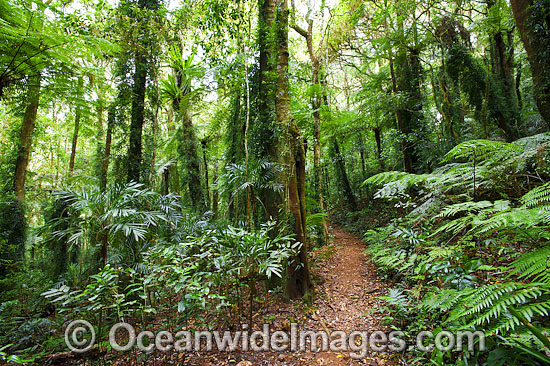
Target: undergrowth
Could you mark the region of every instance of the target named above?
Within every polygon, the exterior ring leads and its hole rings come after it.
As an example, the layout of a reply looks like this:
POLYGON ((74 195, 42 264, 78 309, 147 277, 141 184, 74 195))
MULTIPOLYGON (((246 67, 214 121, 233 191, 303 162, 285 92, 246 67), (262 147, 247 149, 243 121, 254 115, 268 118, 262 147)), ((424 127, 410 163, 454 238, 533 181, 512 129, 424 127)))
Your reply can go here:
POLYGON ((376 190, 372 201, 390 203, 396 207, 394 218, 386 225, 365 227, 364 238, 368 245, 367 251, 384 276, 397 281, 395 286, 384 299, 387 303, 387 322, 411 336, 422 330, 431 330, 436 336, 440 331, 481 330, 486 334, 487 350, 442 352, 437 349, 430 353, 410 352, 400 356, 406 364, 467 365, 546 365, 550 363, 548 340, 550 304, 550 169, 549 134, 542 134, 510 143, 482 140, 467 141, 453 148, 445 157, 440 168, 431 173, 418 175, 399 172, 385 172, 371 177, 364 182, 365 186, 376 190))

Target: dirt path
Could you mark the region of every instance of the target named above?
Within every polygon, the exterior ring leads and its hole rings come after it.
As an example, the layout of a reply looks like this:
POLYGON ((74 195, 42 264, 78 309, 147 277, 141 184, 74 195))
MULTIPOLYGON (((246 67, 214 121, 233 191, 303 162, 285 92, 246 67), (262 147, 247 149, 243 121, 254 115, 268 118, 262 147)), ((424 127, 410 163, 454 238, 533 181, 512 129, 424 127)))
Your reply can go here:
MULTIPOLYGON (((388 285, 378 278, 376 268, 363 253, 366 247, 359 237, 350 233, 339 227, 332 227, 334 237, 330 244, 313 251, 311 264, 316 293, 313 304, 309 306, 300 301, 291 303, 272 299, 261 305, 261 309, 254 317, 255 329, 261 329, 261 323, 269 323, 271 332, 282 330, 289 333, 290 323, 298 323, 298 331, 343 331, 349 334, 354 331, 362 331, 388 330, 380 323, 383 315, 379 310, 383 302, 378 297, 387 293, 388 285)), ((366 365, 392 365, 387 354, 371 353, 359 360, 351 359, 349 351, 341 352, 306 352, 253 352, 217 353, 209 355, 202 354, 199 363, 188 360, 191 365, 275 366, 366 365)))
MULTIPOLYGON (((341 330, 349 334, 354 331, 367 331, 384 330, 384 326, 380 325, 382 315, 378 310, 383 302, 379 297, 386 294, 388 285, 379 279, 375 265, 364 256, 365 246, 361 239, 339 227, 333 227, 334 240, 332 244, 313 253, 315 267, 312 273, 321 277, 325 282, 317 286, 315 303, 317 310, 306 325, 312 327, 319 328, 319 323, 325 324, 329 331, 341 330), (321 259, 329 256, 323 254, 333 252, 328 259, 321 259)), ((305 364, 310 365, 388 365, 387 355, 374 353, 369 355, 361 360, 353 360, 348 353, 334 353, 328 352, 319 354, 307 354, 312 362, 305 364)))

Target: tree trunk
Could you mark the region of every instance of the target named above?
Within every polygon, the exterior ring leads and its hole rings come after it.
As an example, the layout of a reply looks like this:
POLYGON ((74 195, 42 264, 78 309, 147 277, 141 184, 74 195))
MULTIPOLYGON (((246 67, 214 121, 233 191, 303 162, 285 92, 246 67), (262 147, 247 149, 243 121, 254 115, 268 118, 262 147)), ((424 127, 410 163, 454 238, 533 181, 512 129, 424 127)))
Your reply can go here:
POLYGON ((522 68, 518 67, 516 72, 515 83, 515 87, 519 110, 521 111, 523 107, 523 104, 521 92, 521 84, 522 68))
POLYGON ((361 166, 363 176, 363 180, 366 176, 366 167, 365 150, 363 140, 363 138, 360 133, 358 136, 358 146, 360 158, 361 166))
POLYGON ((107 128, 105 136, 105 146, 102 159, 100 183, 101 190, 105 192, 107 185, 107 180, 110 157, 112 138, 112 132, 115 120, 115 106, 111 104, 108 110, 107 124, 107 128))
MULTIPOLYGON (((499 30, 492 35, 491 49, 492 73, 495 80, 496 87, 500 89, 500 93, 503 98, 503 104, 506 110, 499 114, 496 121, 499 128, 503 130, 508 141, 513 141, 522 136, 521 130, 520 111, 518 105, 518 98, 516 93, 513 67, 514 50, 513 39, 513 31, 508 31, 506 43, 503 32, 499 30)), ((489 9, 494 5, 492 1, 488 1, 487 5, 489 9)))
MULTIPOLYGON (((403 156, 403 162, 405 170, 410 173, 414 173, 412 165, 410 154, 409 144, 406 140, 406 135, 401 140, 401 145, 403 156)), ((393 57, 390 53, 389 60, 390 72, 392 83, 392 90, 394 94, 398 93, 396 77, 394 67, 393 57)), ((405 124, 403 116, 403 111, 399 108, 396 112, 396 116, 398 124, 398 128, 400 132, 404 133, 405 129, 405 124)))
POLYGON ((190 197, 195 210, 202 211, 205 209, 205 204, 203 192, 201 184, 200 161, 198 154, 198 143, 195 135, 191 117, 188 111, 185 110, 180 112, 181 118, 181 125, 178 132, 180 135, 178 141, 178 151, 183 167, 185 174, 185 181, 188 185, 190 197))
POLYGON ((357 211, 357 206, 356 202, 347 174, 344 161, 344 158, 341 154, 338 142, 336 136, 333 139, 333 145, 335 164, 335 169, 339 177, 338 177, 345 196, 347 202, 350 207, 353 211, 357 211))
MULTIPOLYGON (((323 179, 323 171, 321 167, 321 115, 320 111, 323 99, 321 94, 318 89, 321 87, 320 81, 321 65, 320 55, 322 50, 321 43, 317 55, 313 48, 313 20, 309 20, 308 25, 308 30, 306 31, 295 24, 292 27, 296 32, 305 38, 312 69, 312 84, 314 88, 314 93, 311 99, 311 103, 313 119, 314 135, 314 191, 318 198, 320 211, 324 214, 323 179)), ((329 236, 327 222, 323 216, 322 222, 324 242, 328 242, 329 236)))
POLYGON ((201 143, 203 158, 204 172, 206 201, 207 201, 207 207, 210 208, 211 200, 210 201, 209 181, 209 177, 208 164, 206 152, 207 150, 207 144, 206 140, 202 140, 201 143))
POLYGON ((144 121, 144 109, 146 86, 147 67, 142 55, 135 56, 135 70, 133 78, 134 83, 132 93, 131 117, 130 130, 130 135, 128 155, 128 181, 139 182, 142 159, 142 132, 144 121))
POLYGON ((83 100, 82 102, 83 90, 83 78, 79 77, 78 81, 76 102, 75 119, 74 129, 73 133, 72 144, 70 159, 69 166, 69 175, 71 175, 74 169, 77 146, 79 130, 80 122, 82 114, 82 106, 83 100))
MULTIPOLYGON (((275 108, 278 126, 283 132, 287 143, 285 147, 278 145, 285 169, 284 176, 287 195, 287 208, 292 218, 295 237, 302 245, 298 255, 288 269, 287 286, 287 293, 290 298, 298 298, 309 296, 312 285, 310 275, 308 257, 308 246, 306 240, 306 213, 305 190, 305 155, 303 139, 292 117, 291 112, 289 92, 288 67, 289 54, 288 47, 288 22, 289 12, 287 0, 283 0, 278 3, 276 15, 276 23, 274 29, 277 47, 277 87, 275 99, 275 108)), ((275 8, 274 0, 265 0, 273 3, 271 8, 275 8)))
MULTIPOLYGON (((277 49, 277 40, 274 34, 273 24, 274 24, 276 4, 278 0, 258 0, 259 13, 258 26, 258 44, 260 52, 259 57, 258 104, 258 121, 254 123, 261 127, 262 130, 269 131, 266 135, 262 144, 256 148, 256 155, 261 159, 265 159, 271 162, 277 162, 281 158, 278 156, 279 134, 279 127, 275 122, 274 116, 275 112, 275 100, 277 89, 277 79, 275 70, 277 49)), ((271 190, 263 190, 259 193, 261 196, 261 201, 264 203, 267 213, 269 219, 278 220, 279 216, 279 209, 282 198, 280 194, 271 190)))
POLYGON ((212 193, 212 204, 213 218, 217 220, 218 214, 218 201, 219 201, 217 185, 217 165, 218 164, 214 163, 213 179, 214 185, 215 183, 212 193))
POLYGON ((38 73, 35 75, 29 77, 27 89, 27 104, 21 128, 19 150, 16 163, 14 178, 14 191, 20 203, 24 200, 25 188, 25 179, 31 151, 32 143, 32 136, 36 121, 40 98, 40 74, 38 73))
POLYGON ((374 129, 374 135, 376 143, 377 149, 377 156, 379 161, 380 167, 382 171, 385 171, 385 166, 384 162, 382 158, 381 137, 381 129, 382 128, 378 127, 374 129))
POLYGON ((170 194, 169 193, 170 187, 170 168, 169 166, 165 168, 162 174, 161 193, 161 194, 166 195, 170 194))
POLYGON ((533 78, 535 100, 539 111, 542 117, 550 128, 550 72, 550 59, 545 54, 550 47, 550 41, 544 34, 538 35, 535 27, 540 27, 547 30, 550 25, 550 19, 541 19, 540 10, 535 13, 533 11, 534 0, 511 0, 512 11, 527 54, 533 78))

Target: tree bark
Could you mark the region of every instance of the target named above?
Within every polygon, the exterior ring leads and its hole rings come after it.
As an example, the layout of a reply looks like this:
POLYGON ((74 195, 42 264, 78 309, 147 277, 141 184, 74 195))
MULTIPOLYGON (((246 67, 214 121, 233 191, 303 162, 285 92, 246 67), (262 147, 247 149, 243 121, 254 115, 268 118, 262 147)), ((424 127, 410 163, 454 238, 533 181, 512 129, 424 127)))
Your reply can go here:
MULTIPOLYGON (((285 169, 284 176, 287 195, 287 208, 292 218, 295 237, 302 245, 297 256, 288 268, 287 287, 287 293, 290 298, 300 298, 309 296, 312 285, 310 275, 308 256, 308 246, 306 240, 306 213, 305 190, 305 155, 303 139, 292 117, 291 112, 289 92, 288 67, 289 54, 288 47, 288 27, 289 9, 287 0, 282 0, 277 3, 276 22, 274 29, 278 47, 277 52, 277 87, 275 101, 275 108, 278 126, 284 133, 287 146, 279 146, 280 152, 285 169)), ((276 3, 272 0, 265 0, 273 3, 272 9, 276 3)))
POLYGON ((363 140, 363 138, 360 133, 358 136, 358 146, 360 158, 361 167, 363 175, 363 178, 365 178, 366 174, 366 167, 365 150, 363 140))
POLYGON ((378 127, 374 129, 374 135, 376 143, 377 149, 377 156, 379 161, 380 167, 382 171, 385 171, 385 166, 384 162, 382 158, 381 137, 381 129, 382 128, 378 127))
POLYGON ((219 196, 217 187, 216 182, 217 184, 217 165, 218 164, 214 163, 213 180, 213 181, 215 185, 212 192, 212 204, 213 218, 217 220, 218 214, 218 206, 219 196))
POLYGON ((209 178, 208 163, 206 151, 207 151, 207 141, 202 139, 201 144, 203 156, 204 173, 205 185, 205 190, 207 205, 208 208, 210 208, 211 201, 210 199, 209 182, 209 178))
POLYGON ((100 181, 100 186, 102 191, 105 191, 107 186, 108 169, 109 167, 110 157, 112 138, 112 131, 114 126, 115 118, 115 106, 110 104, 108 111, 107 124, 107 128, 105 136, 105 148, 103 153, 101 174, 100 181))
POLYGON ((25 181, 32 145, 32 136, 36 121, 40 98, 41 78, 40 74, 38 73, 35 75, 29 77, 27 89, 27 99, 28 103, 26 107, 21 130, 18 155, 17 157, 14 178, 14 191, 16 196, 21 203, 24 199, 25 189, 25 181))
POLYGON ((132 93, 130 135, 128 155, 128 181, 139 182, 142 158, 142 132, 144 121, 144 111, 146 84, 147 67, 142 55, 135 56, 135 70, 133 78, 134 83, 132 93))
MULTIPOLYGON (((321 115, 320 111, 323 99, 319 90, 321 87, 320 79, 321 69, 321 56, 323 39, 321 39, 317 52, 314 51, 313 44, 313 20, 309 20, 307 31, 301 28, 297 25, 293 23, 292 27, 296 32, 305 38, 312 69, 312 83, 314 88, 314 92, 311 101, 313 119, 314 135, 314 191, 318 198, 320 211, 324 213, 323 181, 323 172, 321 166, 321 115)), ((324 242, 328 242, 329 236, 327 222, 323 216, 322 222, 324 242)))
POLYGON ((82 102, 83 90, 83 78, 79 76, 77 88, 77 93, 75 115, 75 121, 73 133, 71 152, 69 164, 69 175, 71 175, 74 169, 76 154, 80 122, 82 114, 82 106, 83 100, 82 102))
POLYGON ((514 17, 524 46, 527 54, 533 78, 535 100, 539 111, 546 124, 550 127, 550 72, 550 59, 543 54, 550 48, 550 40, 544 36, 538 36, 536 32, 535 25, 545 27, 547 30, 550 25, 550 19, 546 18, 543 24, 534 24, 537 22, 542 22, 542 19, 533 19, 532 7, 536 1, 530 0, 511 0, 511 5, 514 17))
POLYGON ((347 174, 346 170, 343 156, 341 154, 338 142, 336 136, 333 139, 333 144, 335 164, 336 171, 338 172, 340 183, 344 192, 344 195, 348 204, 353 211, 357 211, 357 205, 347 174))

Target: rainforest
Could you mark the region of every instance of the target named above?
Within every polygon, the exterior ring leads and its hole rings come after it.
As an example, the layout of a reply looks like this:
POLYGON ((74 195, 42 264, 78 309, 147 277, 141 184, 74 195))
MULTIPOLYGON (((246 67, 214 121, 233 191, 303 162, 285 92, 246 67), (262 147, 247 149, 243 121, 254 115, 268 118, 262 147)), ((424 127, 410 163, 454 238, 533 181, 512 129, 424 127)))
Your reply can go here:
POLYGON ((0 0, 0 365, 290 365, 458 365, 463 366, 550 365, 550 0, 0 0))

